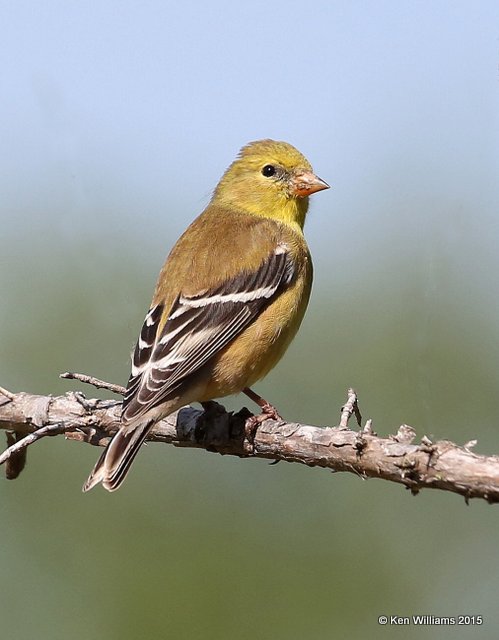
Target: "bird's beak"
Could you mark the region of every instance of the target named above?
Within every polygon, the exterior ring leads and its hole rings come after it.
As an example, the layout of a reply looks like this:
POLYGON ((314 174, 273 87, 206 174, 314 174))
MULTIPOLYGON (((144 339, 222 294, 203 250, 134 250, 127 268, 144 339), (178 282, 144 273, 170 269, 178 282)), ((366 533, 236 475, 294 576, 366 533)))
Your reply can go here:
POLYGON ((327 183, 310 171, 305 171, 294 175, 291 179, 291 188, 293 195, 301 197, 308 196, 319 191, 330 188, 330 187, 327 183))

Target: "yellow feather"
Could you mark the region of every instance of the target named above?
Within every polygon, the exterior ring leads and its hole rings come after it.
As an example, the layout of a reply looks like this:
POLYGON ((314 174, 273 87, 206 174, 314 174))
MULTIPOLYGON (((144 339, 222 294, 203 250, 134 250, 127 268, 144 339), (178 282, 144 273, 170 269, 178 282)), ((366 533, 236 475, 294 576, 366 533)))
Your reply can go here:
POLYGON ((302 231, 308 207, 308 198, 297 198, 290 195, 289 182, 285 180, 270 180, 262 175, 261 169, 267 164, 280 167, 289 175, 300 170, 311 172, 313 168, 302 154, 290 144, 271 140, 263 140, 246 145, 241 151, 237 159, 231 164, 222 177, 214 193, 212 203, 244 210, 253 215, 268 217, 281 221, 302 231))
POLYGON ((162 309, 161 318, 144 325, 144 337, 138 344, 139 372, 129 379, 130 396, 125 399, 121 429, 97 463, 84 486, 85 492, 100 482, 112 492, 120 486, 135 455, 153 423, 189 402, 202 402, 241 391, 267 374, 281 358, 298 330, 306 309, 312 284, 312 263, 303 232, 310 194, 329 186, 313 174, 311 166, 304 156, 288 143, 263 140, 248 144, 224 173, 207 208, 189 227, 177 242, 161 270, 152 303, 156 310, 162 309), (151 388, 146 387, 151 365, 161 377, 162 371, 175 372, 175 366, 187 366, 189 372, 164 397, 153 379, 151 388), (286 267, 291 275, 287 280, 282 274, 274 289, 267 265, 279 257, 286 259, 286 267), (162 368, 154 358, 155 348, 160 347, 159 361, 170 356, 162 350, 163 336, 169 349, 188 347, 162 368), (227 333, 227 327, 242 311, 249 313, 250 305, 259 313, 245 316, 251 319, 235 333, 227 333), (204 300, 194 313, 197 323, 193 329, 189 323, 188 306, 178 308, 182 300, 204 300), (207 360, 195 360, 197 341, 212 349, 207 360), (228 325, 213 324, 218 312, 218 318, 227 318, 223 314, 237 314, 224 320, 228 325), (139 399, 144 375, 148 400, 139 399), (126 416, 127 406, 134 403, 137 410, 126 416), (149 356, 144 365, 140 348, 149 356), (177 322, 176 329, 170 333, 171 322, 177 322), (224 327, 228 338, 223 343, 224 327))

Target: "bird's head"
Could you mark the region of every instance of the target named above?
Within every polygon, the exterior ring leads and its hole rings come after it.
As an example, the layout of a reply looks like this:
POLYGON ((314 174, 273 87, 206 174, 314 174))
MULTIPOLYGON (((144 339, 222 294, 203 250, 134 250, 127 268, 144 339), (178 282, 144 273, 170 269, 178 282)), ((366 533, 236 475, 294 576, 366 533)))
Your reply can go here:
POLYGON ((280 220, 289 224, 303 226, 308 206, 308 196, 318 191, 329 188, 328 184, 315 175, 309 162, 296 148, 285 142, 279 142, 268 139, 250 143, 242 148, 238 156, 225 172, 215 190, 212 202, 251 213, 280 220))

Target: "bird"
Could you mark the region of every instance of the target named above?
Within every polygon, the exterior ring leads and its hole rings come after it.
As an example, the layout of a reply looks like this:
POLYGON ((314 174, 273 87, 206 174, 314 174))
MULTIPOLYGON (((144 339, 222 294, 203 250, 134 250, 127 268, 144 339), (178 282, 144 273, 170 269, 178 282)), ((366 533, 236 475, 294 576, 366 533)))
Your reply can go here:
POLYGON ((301 324, 310 296, 313 274, 312 261, 303 231, 311 194, 329 188, 328 184, 316 175, 307 159, 290 143, 264 139, 245 145, 220 180, 207 207, 190 225, 173 247, 160 273, 152 301, 132 355, 131 372, 123 401, 120 426, 83 485, 84 492, 100 483, 110 492, 119 488, 148 433, 156 422, 191 402, 199 402, 206 407, 213 399, 243 392, 260 405, 263 417, 278 415, 274 407, 250 388, 268 373, 282 357, 301 324))

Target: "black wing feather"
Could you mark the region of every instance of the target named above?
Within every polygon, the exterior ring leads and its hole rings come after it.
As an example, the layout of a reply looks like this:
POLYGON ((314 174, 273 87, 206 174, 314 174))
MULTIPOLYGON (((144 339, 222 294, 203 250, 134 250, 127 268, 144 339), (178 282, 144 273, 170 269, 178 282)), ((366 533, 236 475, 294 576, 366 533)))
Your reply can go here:
POLYGON ((150 410, 179 394, 180 388, 187 378, 196 372, 241 333, 294 278, 294 265, 285 246, 281 245, 254 271, 243 271, 212 289, 189 296, 180 294, 171 309, 167 320, 159 336, 158 328, 163 310, 163 305, 156 305, 148 313, 133 355, 133 366, 123 404, 122 420, 126 423, 144 416, 150 410))

